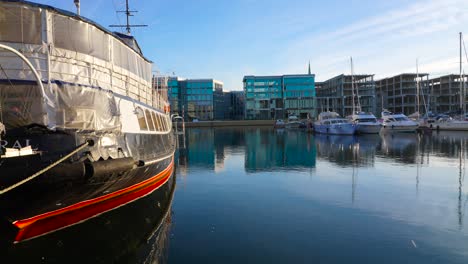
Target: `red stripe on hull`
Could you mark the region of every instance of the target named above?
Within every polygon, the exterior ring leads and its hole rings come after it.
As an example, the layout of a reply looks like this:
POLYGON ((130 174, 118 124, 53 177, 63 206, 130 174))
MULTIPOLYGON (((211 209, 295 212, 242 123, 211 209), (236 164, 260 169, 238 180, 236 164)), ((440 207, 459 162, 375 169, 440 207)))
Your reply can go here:
POLYGON ((15 239, 15 243, 42 235, 83 221, 143 197, 151 193, 167 182, 174 170, 173 159, 168 167, 158 174, 142 182, 103 196, 77 203, 73 205, 39 215, 26 219, 16 221, 12 223, 19 229, 15 239))

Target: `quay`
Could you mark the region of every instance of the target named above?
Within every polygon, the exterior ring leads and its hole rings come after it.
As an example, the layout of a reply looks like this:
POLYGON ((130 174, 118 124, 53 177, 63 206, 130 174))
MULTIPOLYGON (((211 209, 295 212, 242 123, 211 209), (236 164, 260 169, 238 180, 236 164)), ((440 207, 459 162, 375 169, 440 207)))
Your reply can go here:
POLYGON ((227 121, 209 121, 189 122, 185 123, 185 127, 224 127, 245 126, 269 126, 273 127, 275 120, 231 120, 227 121))

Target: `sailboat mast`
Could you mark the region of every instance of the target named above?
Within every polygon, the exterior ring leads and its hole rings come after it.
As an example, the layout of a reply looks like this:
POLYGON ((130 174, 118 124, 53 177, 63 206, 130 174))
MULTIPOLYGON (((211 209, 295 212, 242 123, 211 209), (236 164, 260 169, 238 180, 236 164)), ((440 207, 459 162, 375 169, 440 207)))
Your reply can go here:
POLYGON ((419 80, 418 61, 418 59, 416 59, 416 88, 417 92, 416 99, 417 101, 416 110, 418 114, 418 118, 419 118, 420 112, 420 101, 419 97, 420 93, 419 80))
POLYGON ((354 85, 354 79, 353 66, 352 57, 350 57, 351 76, 352 99, 352 114, 355 114, 356 110, 355 112, 355 102, 354 85))
POLYGON ((462 102, 463 96, 463 83, 462 68, 462 32, 460 32, 459 35, 459 53, 460 61, 459 65, 460 71, 460 111, 462 111, 463 107, 463 100, 462 102))

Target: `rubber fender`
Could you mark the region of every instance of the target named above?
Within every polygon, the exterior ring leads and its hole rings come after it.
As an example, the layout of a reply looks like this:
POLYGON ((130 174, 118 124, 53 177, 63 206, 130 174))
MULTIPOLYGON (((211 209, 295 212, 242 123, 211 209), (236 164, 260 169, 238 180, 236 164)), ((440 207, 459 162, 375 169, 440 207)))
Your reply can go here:
POLYGON ((85 180, 86 178, 85 164, 82 162, 78 162, 74 163, 63 163, 59 164, 48 171, 45 174, 48 180, 53 181, 63 181, 72 182, 76 181, 85 180))
POLYGON ((121 173, 133 169, 135 165, 135 162, 133 158, 127 158, 110 159, 103 161, 99 161, 88 163, 86 163, 86 174, 90 177, 104 177, 109 176, 116 173, 121 173))

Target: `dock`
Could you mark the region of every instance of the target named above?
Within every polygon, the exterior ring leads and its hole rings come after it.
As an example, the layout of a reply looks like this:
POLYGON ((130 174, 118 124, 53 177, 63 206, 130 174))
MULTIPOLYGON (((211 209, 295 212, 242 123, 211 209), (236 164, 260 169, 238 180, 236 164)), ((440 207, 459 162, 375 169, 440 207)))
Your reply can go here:
POLYGON ((269 126, 273 127, 275 121, 273 120, 232 120, 228 121, 205 121, 191 122, 187 122, 185 123, 185 127, 189 128, 190 127, 226 127, 247 126, 269 126))

